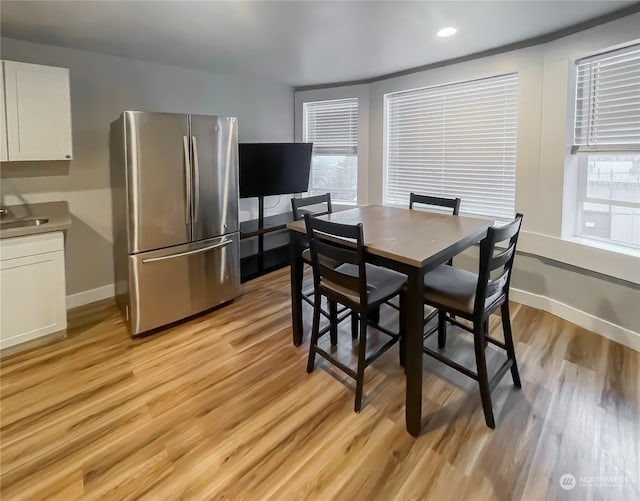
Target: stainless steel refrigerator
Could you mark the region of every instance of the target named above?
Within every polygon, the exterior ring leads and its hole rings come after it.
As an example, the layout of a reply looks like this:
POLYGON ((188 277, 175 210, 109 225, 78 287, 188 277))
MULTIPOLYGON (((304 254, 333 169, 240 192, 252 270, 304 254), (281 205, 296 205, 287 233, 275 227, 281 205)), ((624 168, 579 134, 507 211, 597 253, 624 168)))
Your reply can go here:
POLYGON ((127 318, 132 336, 172 323, 231 300, 240 294, 238 200, 238 172, 237 119, 230 117, 125 111, 111 126, 110 141, 116 300, 127 318))

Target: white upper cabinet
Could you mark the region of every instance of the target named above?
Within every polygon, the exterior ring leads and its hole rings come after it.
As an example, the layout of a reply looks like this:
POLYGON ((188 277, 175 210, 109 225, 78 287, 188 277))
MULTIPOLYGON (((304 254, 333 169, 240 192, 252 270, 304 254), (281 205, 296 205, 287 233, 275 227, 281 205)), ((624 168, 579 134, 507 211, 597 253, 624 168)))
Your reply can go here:
POLYGON ((5 101, 4 96, 5 96, 4 87, 4 71, 3 66, 0 62, 0 161, 8 161, 7 146, 7 141, 5 105, 5 101))
POLYGON ((6 151, 2 153, 3 160, 14 161, 43 160, 68 160, 72 159, 71 116, 69 74, 69 69, 8 61, 3 61, 4 77, 4 91, 6 115, 6 133, 6 151))

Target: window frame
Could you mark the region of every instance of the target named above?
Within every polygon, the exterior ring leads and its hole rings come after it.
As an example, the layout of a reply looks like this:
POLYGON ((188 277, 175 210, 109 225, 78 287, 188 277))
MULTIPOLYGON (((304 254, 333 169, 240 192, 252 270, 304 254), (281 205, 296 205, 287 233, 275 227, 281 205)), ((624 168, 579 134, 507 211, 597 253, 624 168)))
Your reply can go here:
MULTIPOLYGON (((636 156, 640 151, 640 143, 630 143, 588 144, 592 137, 592 127, 598 127, 598 122, 589 117, 580 127, 587 128, 581 132, 584 143, 580 145, 577 139, 579 113, 584 114, 585 104, 581 106, 579 102, 585 87, 580 82, 580 64, 601 61, 618 53, 623 54, 627 51, 634 52, 640 49, 640 39, 635 39, 615 46, 600 50, 573 60, 571 68, 574 83, 570 109, 571 125, 570 139, 571 153, 575 163, 575 176, 565 177, 565 181, 569 181, 569 186, 565 185, 564 198, 570 197, 569 213, 563 216, 563 228, 567 229, 566 236, 563 229, 563 238, 580 242, 587 245, 608 247, 625 252, 629 251, 636 252, 640 249, 640 245, 612 239, 610 227, 609 238, 584 233, 585 213, 584 204, 591 203, 609 207, 610 221, 613 207, 623 207, 640 210, 640 202, 621 201, 588 196, 589 157, 608 156, 636 156), (573 195, 566 189, 573 190, 573 195)), ((594 105, 592 101, 593 89, 599 87, 599 82, 594 80, 593 73, 589 78, 588 100, 586 106, 590 115, 594 105)), ((564 168, 570 168, 571 162, 564 168)))

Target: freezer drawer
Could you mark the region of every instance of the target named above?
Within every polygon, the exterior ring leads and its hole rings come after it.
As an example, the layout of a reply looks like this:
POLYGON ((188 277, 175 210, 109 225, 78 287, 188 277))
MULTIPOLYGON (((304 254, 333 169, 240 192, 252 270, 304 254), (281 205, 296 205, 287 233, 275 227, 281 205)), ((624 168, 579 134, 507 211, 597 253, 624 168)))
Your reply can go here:
POLYGON ((176 321, 231 300, 240 294, 239 243, 239 233, 232 234, 173 247, 129 256, 130 298, 129 305, 129 322, 132 334, 135 335, 176 321))

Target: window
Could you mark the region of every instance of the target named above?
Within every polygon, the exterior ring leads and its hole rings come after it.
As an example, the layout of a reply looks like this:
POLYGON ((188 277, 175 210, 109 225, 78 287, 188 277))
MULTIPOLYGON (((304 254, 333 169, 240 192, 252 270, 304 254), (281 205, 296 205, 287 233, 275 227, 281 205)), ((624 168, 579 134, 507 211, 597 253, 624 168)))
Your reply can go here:
POLYGON ((599 154, 581 154, 579 159, 577 236, 631 246, 640 247, 640 153, 631 155, 599 154))
POLYGON ((515 208, 515 186, 518 74, 509 74, 477 80, 390 94, 385 97, 385 150, 384 203, 408 205, 409 192, 438 196, 462 198, 461 211, 506 219, 514 217, 515 208))
POLYGON ((334 202, 357 203, 357 164, 358 128, 358 98, 353 98, 311 102, 303 103, 303 133, 304 141, 314 143, 309 188, 309 195, 315 195, 330 192, 334 202))
POLYGON ((576 98, 573 152, 578 154, 577 199, 575 236, 633 247, 640 248, 640 44, 633 44, 620 49, 609 51, 579 60, 576 67, 576 98))

